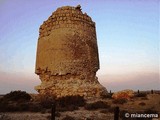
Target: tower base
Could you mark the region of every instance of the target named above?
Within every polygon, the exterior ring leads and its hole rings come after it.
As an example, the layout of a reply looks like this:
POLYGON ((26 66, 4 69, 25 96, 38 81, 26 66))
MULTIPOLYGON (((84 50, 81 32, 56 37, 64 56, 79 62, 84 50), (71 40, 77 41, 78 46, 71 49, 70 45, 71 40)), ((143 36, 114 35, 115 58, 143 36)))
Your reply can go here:
POLYGON ((41 84, 41 85, 35 87, 35 88, 39 93, 43 95, 44 94, 49 94, 55 96, 57 98, 68 96, 73 96, 77 95, 84 96, 84 98, 89 98, 96 97, 100 98, 106 95, 107 93, 107 91, 105 87, 104 87, 99 83, 94 81, 94 82, 78 80, 71 79, 69 80, 61 80, 47 81, 43 81, 41 84))

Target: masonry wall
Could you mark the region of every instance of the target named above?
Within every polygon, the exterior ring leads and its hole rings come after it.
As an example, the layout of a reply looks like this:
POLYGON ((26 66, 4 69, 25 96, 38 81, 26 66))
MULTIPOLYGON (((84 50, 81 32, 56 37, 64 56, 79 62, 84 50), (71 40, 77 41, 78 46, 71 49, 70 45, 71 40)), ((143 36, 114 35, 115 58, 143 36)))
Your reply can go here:
MULTIPOLYGON (((61 89, 62 95, 65 90, 70 89, 71 93, 77 94, 79 89, 78 87, 80 84, 82 88, 85 83, 87 83, 89 87, 92 84, 99 84, 96 75, 96 73, 99 68, 98 48, 97 43, 95 24, 89 16, 85 12, 84 15, 79 7, 73 7, 67 6, 59 8, 54 12, 53 12, 51 16, 40 26, 39 33, 38 45, 37 49, 36 66, 35 73, 39 75, 42 83, 37 89, 40 93, 44 93, 46 90, 44 89, 50 89, 52 88, 51 92, 56 89, 57 91, 61 89), (60 84, 58 83, 65 83, 65 88, 59 88, 60 84), (71 90, 72 89, 71 85, 78 86, 75 87, 76 91, 71 90), (74 82, 75 80, 75 84, 73 84, 74 82)), ((81 92, 81 94, 86 94, 84 91, 88 91, 85 86, 85 90, 81 92)), ((55 91, 54 94, 58 94, 55 91)), ((102 88, 97 88, 100 89, 102 88)))
POLYGON ((97 42, 96 37, 95 24, 87 14, 84 14, 79 10, 74 7, 64 7, 56 10, 41 26, 39 32, 40 33, 39 37, 37 55, 36 73, 38 74, 43 71, 50 71, 52 75, 61 75, 72 74, 77 76, 84 77, 89 80, 94 79, 95 74, 98 69, 99 69, 98 52, 97 42))

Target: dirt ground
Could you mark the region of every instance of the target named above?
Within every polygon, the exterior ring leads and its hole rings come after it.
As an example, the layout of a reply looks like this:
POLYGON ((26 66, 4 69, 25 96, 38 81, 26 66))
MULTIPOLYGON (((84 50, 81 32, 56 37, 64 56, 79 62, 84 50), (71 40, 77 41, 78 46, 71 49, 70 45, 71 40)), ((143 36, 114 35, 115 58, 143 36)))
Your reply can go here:
MULTIPOLYGON (((160 115, 160 94, 148 94, 146 98, 140 97, 135 97, 127 102, 128 103, 121 104, 117 104, 113 103, 113 99, 100 99, 107 102, 110 106, 112 108, 119 106, 120 110, 120 111, 125 110, 130 113, 132 113, 144 111, 148 110, 157 111, 160 115)), ((56 120, 61 120, 68 115, 69 116, 73 117, 76 120, 114 120, 114 110, 113 112, 109 112, 107 109, 105 113, 105 109, 91 110, 87 110, 83 107, 80 107, 79 110, 70 111, 64 112, 59 112, 59 117, 56 117, 56 120)), ((0 120, 50 120, 51 118, 51 114, 49 113, 39 113, 21 112, 16 112, 14 113, 0 113, 0 120)), ((101 100, 99 99, 93 99, 88 102, 93 102, 101 100)), ((158 119, 152 119, 155 120, 160 120, 160 118, 158 119)))

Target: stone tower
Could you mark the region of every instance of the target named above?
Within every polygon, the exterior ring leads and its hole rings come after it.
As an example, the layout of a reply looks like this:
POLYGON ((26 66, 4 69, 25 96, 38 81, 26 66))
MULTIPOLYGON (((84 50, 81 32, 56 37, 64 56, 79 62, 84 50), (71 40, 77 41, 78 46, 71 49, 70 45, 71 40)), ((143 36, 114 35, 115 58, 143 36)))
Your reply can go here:
POLYGON ((39 33, 38 45, 37 49, 36 64, 35 72, 40 78, 42 82, 41 85, 34 87, 40 94, 44 94, 49 93, 55 95, 56 97, 60 97, 70 95, 80 95, 86 97, 99 97, 103 95, 107 92, 105 88, 99 83, 97 78, 96 73, 99 68, 99 62, 97 42, 96 35, 95 22, 93 22, 91 18, 86 13, 82 13, 80 4, 76 7, 65 6, 59 8, 40 26, 39 33))

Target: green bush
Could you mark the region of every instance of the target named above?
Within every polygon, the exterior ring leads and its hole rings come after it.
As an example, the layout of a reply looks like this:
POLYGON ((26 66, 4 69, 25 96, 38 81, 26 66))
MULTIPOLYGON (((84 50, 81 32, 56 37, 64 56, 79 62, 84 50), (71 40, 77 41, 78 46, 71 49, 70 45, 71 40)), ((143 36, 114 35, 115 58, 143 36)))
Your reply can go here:
POLYGON ((112 101, 114 104, 122 104, 127 103, 127 99, 123 98, 119 98, 121 99, 116 99, 112 101))
POLYGON ((108 103, 103 101, 96 101, 98 102, 90 103, 86 104, 85 107, 86 110, 90 110, 103 109, 110 108, 110 104, 109 106, 108 103))

